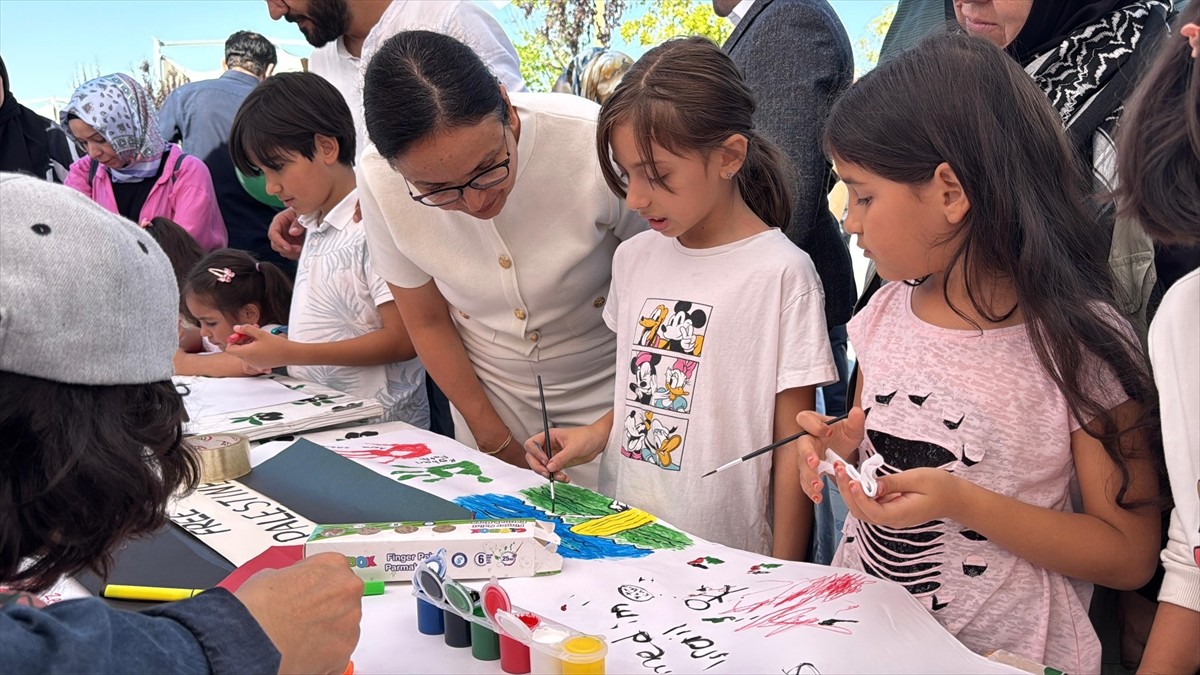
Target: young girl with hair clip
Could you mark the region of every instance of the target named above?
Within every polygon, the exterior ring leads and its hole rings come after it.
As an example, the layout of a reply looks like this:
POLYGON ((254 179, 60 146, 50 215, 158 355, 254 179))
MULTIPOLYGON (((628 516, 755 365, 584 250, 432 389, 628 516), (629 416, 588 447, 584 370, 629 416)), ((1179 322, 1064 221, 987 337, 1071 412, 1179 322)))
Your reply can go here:
POLYGON ((174 271, 177 285, 180 291, 178 327, 179 335, 179 349, 186 353, 196 353, 203 350, 203 343, 199 328, 187 311, 182 292, 188 273, 204 255, 203 250, 191 235, 174 221, 164 217, 157 217, 139 222, 140 226, 152 237, 167 256, 174 271))
POLYGON ((900 583, 969 648, 981 653, 1002 649, 1067 672, 1100 672, 1100 643, 1087 615, 1092 583, 1120 589, 1138 588, 1152 575, 1159 543, 1159 465, 1155 391, 1136 334, 1116 307, 1105 262, 1107 240, 1098 236, 1084 197, 1085 184, 1055 113, 1043 94, 1014 61, 988 42, 960 34, 934 37, 864 76, 833 106, 823 141, 852 197, 846 227, 889 282, 848 325, 861 368, 850 418, 830 424, 814 411, 800 414, 802 487, 813 500, 821 498, 817 467, 828 447, 849 462, 882 456, 882 476, 872 497, 835 461, 836 480, 851 512, 833 563, 900 583))
POLYGON ((649 222, 652 231, 636 235, 617 249, 604 319, 617 336, 617 384, 612 411, 588 427, 550 430, 553 459, 548 461, 540 433, 526 444, 530 466, 543 473, 556 472, 602 453, 600 491, 652 513, 709 540, 745 550, 799 561, 805 555, 812 518, 811 506, 796 497, 798 478, 795 449, 783 447, 772 456, 706 479, 703 474, 747 452, 795 432, 797 412, 814 407, 815 388, 837 379, 824 320, 823 290, 811 260, 780 231, 791 219, 783 156, 752 127, 755 99, 728 56, 705 38, 683 38, 655 47, 633 66, 601 110, 597 127, 597 151, 608 186, 649 222))
POLYGON ((221 377, 236 377, 263 374, 271 371, 246 366, 242 360, 224 351, 235 334, 234 326, 245 324, 259 326, 286 326, 291 302, 292 284, 284 272, 270 262, 258 262, 248 253, 234 249, 221 249, 209 254, 197 263, 188 275, 182 290, 188 311, 198 321, 202 338, 206 341, 206 354, 177 353, 175 361, 176 374, 221 377))
MULTIPOLYGON (((1200 331, 1200 270, 1192 270, 1168 288, 1149 330, 1149 351, 1161 404, 1163 446, 1174 504, 1168 528, 1168 543, 1160 556, 1165 570, 1156 614, 1138 673, 1194 673, 1200 670, 1200 516, 1200 374, 1200 351, 1195 340, 1200 331)), ((1200 3, 1192 2, 1178 18, 1174 35, 1167 39, 1156 60, 1129 103, 1118 139, 1118 211, 1140 223, 1149 235, 1161 244, 1200 248, 1200 3)))

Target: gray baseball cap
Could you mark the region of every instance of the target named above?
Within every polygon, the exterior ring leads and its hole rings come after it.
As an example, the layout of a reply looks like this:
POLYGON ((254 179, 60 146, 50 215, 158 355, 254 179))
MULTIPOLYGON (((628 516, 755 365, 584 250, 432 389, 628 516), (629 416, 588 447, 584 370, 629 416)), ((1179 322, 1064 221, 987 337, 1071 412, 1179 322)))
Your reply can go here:
POLYGON ((178 345, 177 322, 179 295, 171 264, 151 236, 133 223, 101 207, 76 190, 26 176, 0 172, 0 370, 64 383, 91 385, 141 384, 169 380, 173 373, 173 356, 178 345))

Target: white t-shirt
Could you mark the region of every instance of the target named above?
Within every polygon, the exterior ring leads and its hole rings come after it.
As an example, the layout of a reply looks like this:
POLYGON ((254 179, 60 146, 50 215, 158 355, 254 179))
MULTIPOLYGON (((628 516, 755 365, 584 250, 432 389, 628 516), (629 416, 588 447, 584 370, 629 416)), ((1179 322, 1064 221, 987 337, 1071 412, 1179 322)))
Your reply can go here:
MULTIPOLYGON (((363 224, 352 219, 358 191, 354 189, 323 218, 318 214, 299 217, 307 233, 298 266, 289 318, 288 340, 307 343, 325 343, 353 338, 381 329, 383 325, 378 307, 393 300, 390 290, 382 279, 372 271, 363 224)), ((321 384, 358 397, 376 398, 385 407, 385 421, 404 421, 424 429, 429 429, 429 412, 425 383, 425 371, 418 358, 406 361, 370 366, 289 366, 288 372, 291 377, 321 384)))
POLYGON ((1200 333, 1200 269, 1180 278, 1165 295, 1150 328, 1149 349, 1160 399, 1163 445, 1174 503, 1170 521, 1168 543, 1161 557, 1166 571, 1158 600, 1200 612, 1200 453, 1200 349, 1197 344, 1200 333))
POLYGON ((687 249, 675 239, 648 231, 624 243, 614 256, 612 285, 604 315, 609 327, 617 333, 617 370, 613 430, 601 463, 600 490, 708 540, 744 550, 769 554, 773 536, 768 511, 772 460, 767 456, 704 479, 702 474, 772 441, 776 394, 797 387, 828 384, 837 378, 825 325, 823 290, 810 258, 776 228, 727 245, 708 249, 687 249))
POLYGON ((357 156, 361 156, 368 143, 364 114, 362 93, 363 73, 372 56, 387 39, 402 31, 425 30, 448 35, 471 47, 509 92, 525 91, 525 84, 520 72, 519 58, 510 40, 496 19, 474 2, 459 0, 393 0, 364 40, 360 59, 347 52, 342 37, 312 52, 309 62, 309 70, 329 80, 344 96, 353 116, 357 137, 357 156))

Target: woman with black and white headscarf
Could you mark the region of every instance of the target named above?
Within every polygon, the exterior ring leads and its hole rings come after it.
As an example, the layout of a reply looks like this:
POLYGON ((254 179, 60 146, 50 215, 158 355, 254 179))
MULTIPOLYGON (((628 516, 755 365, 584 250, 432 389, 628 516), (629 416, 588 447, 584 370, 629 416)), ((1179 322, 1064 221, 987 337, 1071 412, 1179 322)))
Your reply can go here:
MULTIPOLYGON (((1091 168, 1094 193, 1102 198, 1116 187, 1115 127, 1140 72, 1154 55, 1159 39, 1167 33, 1172 2, 1165 0, 953 0, 956 21, 966 32, 983 38, 1003 48, 1022 65, 1054 105, 1082 164, 1091 168)), ((1098 220, 1112 235, 1109 262, 1123 310, 1144 330, 1148 320, 1147 310, 1156 279, 1154 245, 1135 223, 1115 219, 1110 204, 1102 206, 1098 220)))

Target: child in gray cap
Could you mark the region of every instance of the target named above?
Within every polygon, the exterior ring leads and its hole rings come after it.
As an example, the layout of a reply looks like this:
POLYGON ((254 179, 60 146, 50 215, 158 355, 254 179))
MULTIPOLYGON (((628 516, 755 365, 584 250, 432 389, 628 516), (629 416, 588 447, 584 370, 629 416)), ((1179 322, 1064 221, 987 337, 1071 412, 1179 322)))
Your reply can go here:
POLYGON ((171 381, 179 297, 171 264, 149 234, 70 189, 23 176, 0 173, 0 440, 0 605, 0 672, 209 672, 342 671, 359 637, 362 585, 338 555, 316 556, 287 569, 266 571, 250 579, 234 594, 219 588, 141 613, 119 611, 92 597, 44 606, 30 593, 47 589, 61 577, 92 569, 103 576, 113 550, 129 537, 149 533, 166 524, 166 502, 176 491, 193 488, 198 478, 197 461, 182 440, 183 404, 171 381))

